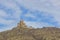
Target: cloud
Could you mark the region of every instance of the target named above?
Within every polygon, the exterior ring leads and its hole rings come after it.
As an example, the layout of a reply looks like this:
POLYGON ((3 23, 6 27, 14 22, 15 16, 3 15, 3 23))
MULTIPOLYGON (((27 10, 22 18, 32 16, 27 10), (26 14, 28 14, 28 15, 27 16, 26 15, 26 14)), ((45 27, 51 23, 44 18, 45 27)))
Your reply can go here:
POLYGON ((59 20, 60 14, 60 1, 58 0, 14 0, 17 2, 21 5, 22 5, 27 8, 31 10, 36 10, 46 12, 48 12, 44 14, 50 13, 49 14, 53 15, 53 17, 54 17, 56 21, 60 22, 60 18, 59 20))
POLYGON ((50 24, 43 22, 37 22, 25 21, 26 25, 28 25, 28 27, 32 26, 33 28, 37 28, 48 27, 55 27, 55 25, 50 24))
POLYGON ((60 18, 59 20, 60 14, 60 1, 58 0, 14 0, 17 2, 21 5, 28 9, 32 11, 36 10, 44 12, 47 12, 44 14, 51 14, 54 18, 54 20, 58 22, 59 25, 60 23, 60 18))
POLYGON ((6 20, 2 18, 0 18, 0 23, 5 24, 10 24, 14 22, 14 20, 6 20))
POLYGON ((6 0, 0 0, 0 31, 10 29, 17 25, 18 21, 19 23, 20 17, 20 16, 22 12, 18 6, 15 4, 17 3, 15 3, 11 0, 12 1, 6 0), (2 26, 3 25, 5 26, 2 26), (2 28, 2 29, 1 30, 1 28, 2 28))
POLYGON ((32 25, 33 27, 42 27, 42 26, 60 26, 60 20, 59 17, 60 17, 60 0, 0 0, 0 22, 2 24, 8 25, 4 27, 3 29, 0 29, 0 30, 3 30, 5 28, 6 31, 6 28, 5 27, 7 27, 8 26, 9 28, 7 28, 7 29, 12 28, 13 26, 16 26, 17 24, 20 21, 20 19, 24 19, 26 22, 27 25, 32 25))
POLYGON ((8 16, 5 11, 1 10, 0 11, 0 17, 4 17, 2 16, 7 17, 8 16))
POLYGON ((37 18, 35 16, 29 13, 24 15, 26 16, 24 17, 28 17, 37 18))
MULTIPOLYGON (((19 18, 21 13, 22 13, 22 12, 18 6, 16 5, 17 4, 12 1, 5 0, 7 1, 1 0, 0 3, 0 4, 5 6, 6 7, 2 10, 6 10, 4 11, 8 12, 8 10, 11 11, 11 10, 15 13, 12 13, 12 16, 16 18, 19 18), (16 17, 16 15, 17 15, 17 16, 16 17)), ((9 13, 10 13, 10 12, 9 12, 9 13)))
POLYGON ((35 25, 35 27, 39 27, 37 26, 38 24, 40 28, 41 25, 41 27, 46 26, 48 27, 49 26, 55 27, 53 26, 57 27, 58 26, 59 27, 60 26, 58 22, 58 21, 55 20, 53 16, 53 15, 50 14, 46 12, 34 11, 30 11, 28 12, 24 15, 23 14, 23 19, 28 22, 26 22, 26 23, 33 26, 35 25), (46 15, 46 13, 47 13, 47 14, 46 15), (26 17, 26 15, 27 15, 27 16, 26 17), (30 15, 30 16, 29 17, 29 15, 30 15))

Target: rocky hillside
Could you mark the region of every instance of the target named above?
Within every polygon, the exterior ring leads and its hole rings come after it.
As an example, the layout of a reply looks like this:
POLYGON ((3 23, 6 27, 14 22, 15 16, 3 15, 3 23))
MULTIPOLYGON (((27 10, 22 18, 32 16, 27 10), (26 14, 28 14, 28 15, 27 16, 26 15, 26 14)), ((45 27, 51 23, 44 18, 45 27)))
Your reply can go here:
POLYGON ((17 27, 13 28, 12 30, 8 30, 0 33, 0 40, 60 40, 60 29, 59 28, 51 27, 38 28, 35 29, 31 27, 29 29, 25 24, 23 20, 21 21, 19 22, 21 23, 18 23, 17 27))

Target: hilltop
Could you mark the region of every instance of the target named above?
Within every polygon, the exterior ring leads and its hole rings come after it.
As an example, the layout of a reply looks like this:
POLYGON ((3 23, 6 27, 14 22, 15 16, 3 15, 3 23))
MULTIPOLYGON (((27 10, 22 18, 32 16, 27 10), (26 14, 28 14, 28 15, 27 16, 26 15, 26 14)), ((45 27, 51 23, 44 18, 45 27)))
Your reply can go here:
POLYGON ((60 40, 60 28, 53 27, 49 27, 37 28, 35 29, 31 27, 30 28, 28 27, 27 26, 22 19, 18 24, 17 27, 13 28, 12 30, 8 30, 3 32, 0 32, 0 40, 60 40))

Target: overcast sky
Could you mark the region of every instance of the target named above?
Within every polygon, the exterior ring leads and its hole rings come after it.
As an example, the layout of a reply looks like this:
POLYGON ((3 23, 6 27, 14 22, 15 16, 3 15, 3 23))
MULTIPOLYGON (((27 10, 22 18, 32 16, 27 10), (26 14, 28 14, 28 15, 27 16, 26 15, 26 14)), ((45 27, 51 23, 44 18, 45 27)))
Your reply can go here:
POLYGON ((17 26, 17 22, 18 24, 20 20, 23 19, 26 24, 26 25, 35 27, 35 28, 39 27, 37 28, 48 27, 60 27, 60 0, 0 0, 0 31, 4 31, 5 30, 10 29, 17 26))

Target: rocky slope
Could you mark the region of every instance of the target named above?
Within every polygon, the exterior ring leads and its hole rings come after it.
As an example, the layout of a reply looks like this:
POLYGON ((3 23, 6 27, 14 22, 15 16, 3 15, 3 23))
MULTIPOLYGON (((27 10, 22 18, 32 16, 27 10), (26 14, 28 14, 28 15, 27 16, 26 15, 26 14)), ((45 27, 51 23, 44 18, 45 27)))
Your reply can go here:
POLYGON ((60 29, 59 28, 51 27, 38 28, 35 29, 31 27, 32 28, 28 28, 25 24, 24 21, 20 21, 20 23, 18 23, 17 27, 16 27, 11 30, 5 31, 0 33, 0 40, 60 40, 60 29))

